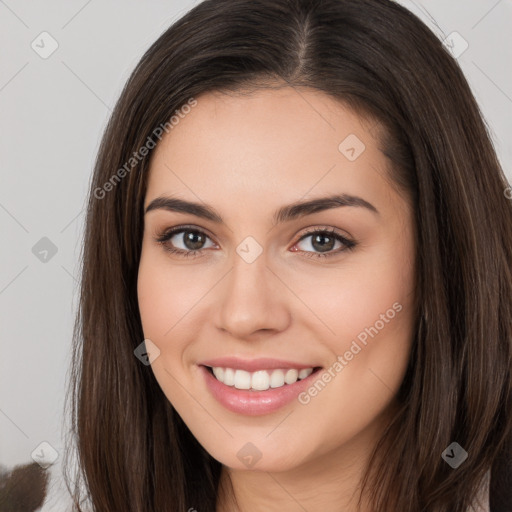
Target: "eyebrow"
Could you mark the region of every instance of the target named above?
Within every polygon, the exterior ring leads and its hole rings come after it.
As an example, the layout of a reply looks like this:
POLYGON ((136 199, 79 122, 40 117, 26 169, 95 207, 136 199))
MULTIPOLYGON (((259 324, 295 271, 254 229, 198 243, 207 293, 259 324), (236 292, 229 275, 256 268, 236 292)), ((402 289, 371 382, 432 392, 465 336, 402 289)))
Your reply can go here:
MULTIPOLYGON (((283 223, 289 221, 308 215, 331 209, 342 207, 360 207, 368 210, 377 215, 381 215, 376 207, 360 197, 346 194, 336 194, 301 202, 297 202, 281 207, 274 213, 273 222, 275 224, 283 223)), ((145 213, 159 209, 176 212, 192 214, 198 217, 206 219, 219 224, 224 222, 221 216, 209 205, 193 202, 178 198, 161 196, 151 201, 147 207, 145 213)))

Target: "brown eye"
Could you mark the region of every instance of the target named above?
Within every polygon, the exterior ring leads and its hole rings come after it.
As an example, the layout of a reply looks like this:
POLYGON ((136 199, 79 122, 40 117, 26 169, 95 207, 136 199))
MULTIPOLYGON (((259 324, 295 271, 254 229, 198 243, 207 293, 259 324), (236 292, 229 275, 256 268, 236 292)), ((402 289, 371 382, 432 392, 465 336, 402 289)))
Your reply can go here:
POLYGON ((190 256, 202 251, 204 249, 215 245, 213 243, 209 246, 205 245, 210 238, 201 230, 181 227, 172 229, 166 232, 156 239, 158 243, 161 243, 167 251, 186 256, 190 256))
POLYGON ((188 249, 192 250, 196 250, 201 249, 205 242, 206 238, 204 234, 194 231, 190 231, 186 230, 188 231, 183 231, 183 243, 188 249))
POLYGON ((315 229, 302 236, 296 246, 300 245, 304 240, 311 239, 307 243, 303 243, 303 247, 298 249, 306 253, 307 257, 325 257, 338 254, 347 250, 351 250, 356 246, 355 242, 341 235, 333 229, 315 229), (333 251, 336 247, 340 250, 333 251))

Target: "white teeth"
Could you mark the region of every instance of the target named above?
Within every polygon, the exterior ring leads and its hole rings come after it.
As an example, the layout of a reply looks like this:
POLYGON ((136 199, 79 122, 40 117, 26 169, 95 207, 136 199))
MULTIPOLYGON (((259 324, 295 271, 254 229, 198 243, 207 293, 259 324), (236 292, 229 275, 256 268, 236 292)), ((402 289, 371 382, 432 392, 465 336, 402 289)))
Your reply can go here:
POLYGON ((267 371, 261 370, 263 371, 257 371, 252 374, 251 383, 251 387, 256 390, 267 390, 270 385, 270 377, 267 371))
POLYGON ((223 381, 225 385, 233 386, 234 384, 235 371, 234 370, 230 368, 226 368, 224 371, 224 377, 223 381))
POLYGON ((302 370, 293 369, 259 370, 255 372, 248 372, 244 370, 228 368, 214 367, 212 369, 215 377, 226 385, 233 386, 238 389, 245 390, 251 389, 258 391, 263 391, 272 388, 276 388, 292 384, 299 380, 306 378, 313 372, 313 368, 301 369, 302 370))
POLYGON ((285 376, 285 380, 286 384, 292 384, 298 380, 298 370, 294 369, 290 369, 286 372, 285 376))
POLYGON ((270 386, 271 388, 275 388, 280 387, 284 385, 285 381, 284 371, 282 370, 275 370, 271 373, 270 378, 270 386))
POLYGON ((312 368, 307 368, 309 369, 301 369, 298 374, 298 378, 301 379, 303 379, 307 377, 311 374, 313 370, 312 368))
POLYGON ((242 370, 238 370, 238 368, 235 372, 234 381, 234 386, 238 389, 244 389, 246 390, 251 388, 251 375, 249 372, 242 370))
POLYGON ((214 367, 216 368, 212 368, 214 374, 217 379, 218 380, 222 382, 224 381, 224 374, 225 372, 223 368, 219 367, 214 367))

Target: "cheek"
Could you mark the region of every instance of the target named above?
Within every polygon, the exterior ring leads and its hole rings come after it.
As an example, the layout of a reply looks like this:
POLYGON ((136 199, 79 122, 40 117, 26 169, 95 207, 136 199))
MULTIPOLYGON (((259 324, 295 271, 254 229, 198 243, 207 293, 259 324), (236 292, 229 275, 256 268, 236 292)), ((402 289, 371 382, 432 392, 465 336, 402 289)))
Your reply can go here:
POLYGON ((315 272, 295 272, 294 278, 297 295, 302 298, 314 315, 306 315, 316 323, 320 319, 325 333, 323 338, 335 354, 340 354, 349 349, 352 341, 358 338, 363 342, 377 335, 375 328, 381 335, 386 336, 409 325, 414 295, 413 284, 414 268, 404 246, 396 247, 390 244, 381 246, 380 250, 369 250, 366 254, 362 252, 338 266, 315 272))
MULTIPOLYGON (((315 305, 315 312, 329 330, 321 329, 326 333, 321 339, 332 354, 332 359, 327 367, 331 369, 332 381, 329 392, 323 393, 314 406, 321 410, 330 409, 325 420, 337 422, 349 411, 356 424, 362 427, 371 416, 378 414, 400 387, 409 360, 414 328, 414 269, 409 248, 405 243, 382 245, 380 250, 369 251, 355 263, 338 268, 324 277, 316 275, 316 281, 309 277, 302 277, 302 292, 306 303, 315 305), (330 400, 339 402, 339 407, 329 408, 330 400), (361 404, 366 404, 366 408, 361 408, 361 404)), ((304 402, 312 401, 318 391, 311 389, 311 396, 304 396, 304 402)))
POLYGON ((332 359, 328 364, 324 383, 315 381, 301 398, 301 402, 310 413, 319 419, 317 427, 329 441, 325 442, 324 449, 330 449, 366 428, 376 418, 387 409, 402 383, 409 360, 414 323, 412 284, 413 268, 402 263, 390 253, 388 258, 382 258, 380 262, 366 263, 364 267, 340 271, 338 275, 317 284, 306 300, 318 306, 318 315, 329 328, 330 333, 321 338, 332 354, 332 359), (332 436, 332 425, 342 425, 336 436, 332 436))
POLYGON ((170 264, 165 254, 159 253, 157 248, 143 249, 139 267, 137 288, 139 309, 144 337, 151 340, 160 350, 159 357, 152 363, 151 368, 162 389, 170 401, 174 401, 176 397, 172 396, 176 388, 173 377, 180 382, 183 380, 184 363, 191 340, 200 338, 199 334, 193 332, 201 324, 194 318, 198 310, 194 306, 204 293, 200 280, 193 278, 190 270, 186 271, 181 267, 170 264))
POLYGON ((183 335, 183 330, 190 327, 189 321, 193 313, 193 304, 197 301, 198 293, 194 293, 194 281, 187 278, 187 274, 172 266, 166 261, 165 254, 159 254, 156 248, 147 248, 143 247, 139 269, 137 287, 139 309, 144 337, 151 340, 160 350, 159 356, 152 362, 151 369, 160 387, 170 402, 177 407, 183 400, 183 394, 180 390, 181 386, 177 384, 184 381, 182 362, 187 349, 187 341, 193 337, 193 333, 188 332, 188 337, 183 335))
POLYGON ((194 271, 189 268, 181 267, 170 263, 161 249, 155 248, 143 249, 139 267, 137 289, 138 287, 138 301, 142 324, 145 336, 151 339, 152 335, 156 340, 161 340, 164 344, 169 345, 166 340, 172 338, 175 330, 181 328, 182 323, 188 323, 193 315, 194 306, 204 292, 205 283, 200 279, 194 276, 194 271))

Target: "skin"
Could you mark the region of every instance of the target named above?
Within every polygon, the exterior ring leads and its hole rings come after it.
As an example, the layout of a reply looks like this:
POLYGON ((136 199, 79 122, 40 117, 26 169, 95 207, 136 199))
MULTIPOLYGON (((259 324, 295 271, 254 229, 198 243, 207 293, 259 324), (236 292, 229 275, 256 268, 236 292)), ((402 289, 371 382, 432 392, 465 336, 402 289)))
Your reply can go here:
MULTIPOLYGON (((157 197, 169 195, 211 205, 225 221, 221 225, 189 214, 157 209, 146 213, 138 282, 138 298, 144 333, 161 351, 151 367, 160 387, 201 445, 223 465, 222 482, 231 477, 240 511, 295 511, 356 510, 357 488, 365 462, 396 406, 395 396, 404 377, 413 338, 414 227, 411 205, 392 185, 387 172, 391 164, 378 148, 378 126, 369 124, 338 101, 317 90, 287 88, 258 90, 250 95, 208 93, 196 98, 198 103, 159 144, 152 155, 145 206, 157 197), (306 406, 296 400, 275 412, 255 417, 232 413, 215 400, 206 387, 196 364, 210 358, 231 355, 246 359, 268 357, 297 361, 328 369, 339 355, 343 355, 362 331, 371 326, 397 302, 403 307, 306 406), (335 193, 345 193, 363 198, 379 210, 377 214, 363 207, 347 206, 330 209, 274 225, 271 215, 282 206, 335 193), (155 239, 169 228, 188 224, 206 233, 201 256, 185 257, 170 253, 155 239), (358 243, 350 252, 339 241, 332 245, 313 245, 314 234, 300 241, 307 227, 329 228, 358 243), (355 134, 367 148, 352 162, 337 148, 349 134, 355 134), (236 248, 248 235, 254 238, 264 251, 250 264, 236 253, 236 248), (250 469, 236 455, 249 441, 261 452, 261 459, 250 469), (332 257, 306 257, 322 253, 322 246, 332 257)), ((167 244, 188 251, 194 248, 178 232, 167 244)), ((220 493, 217 512, 238 510, 220 493)))

